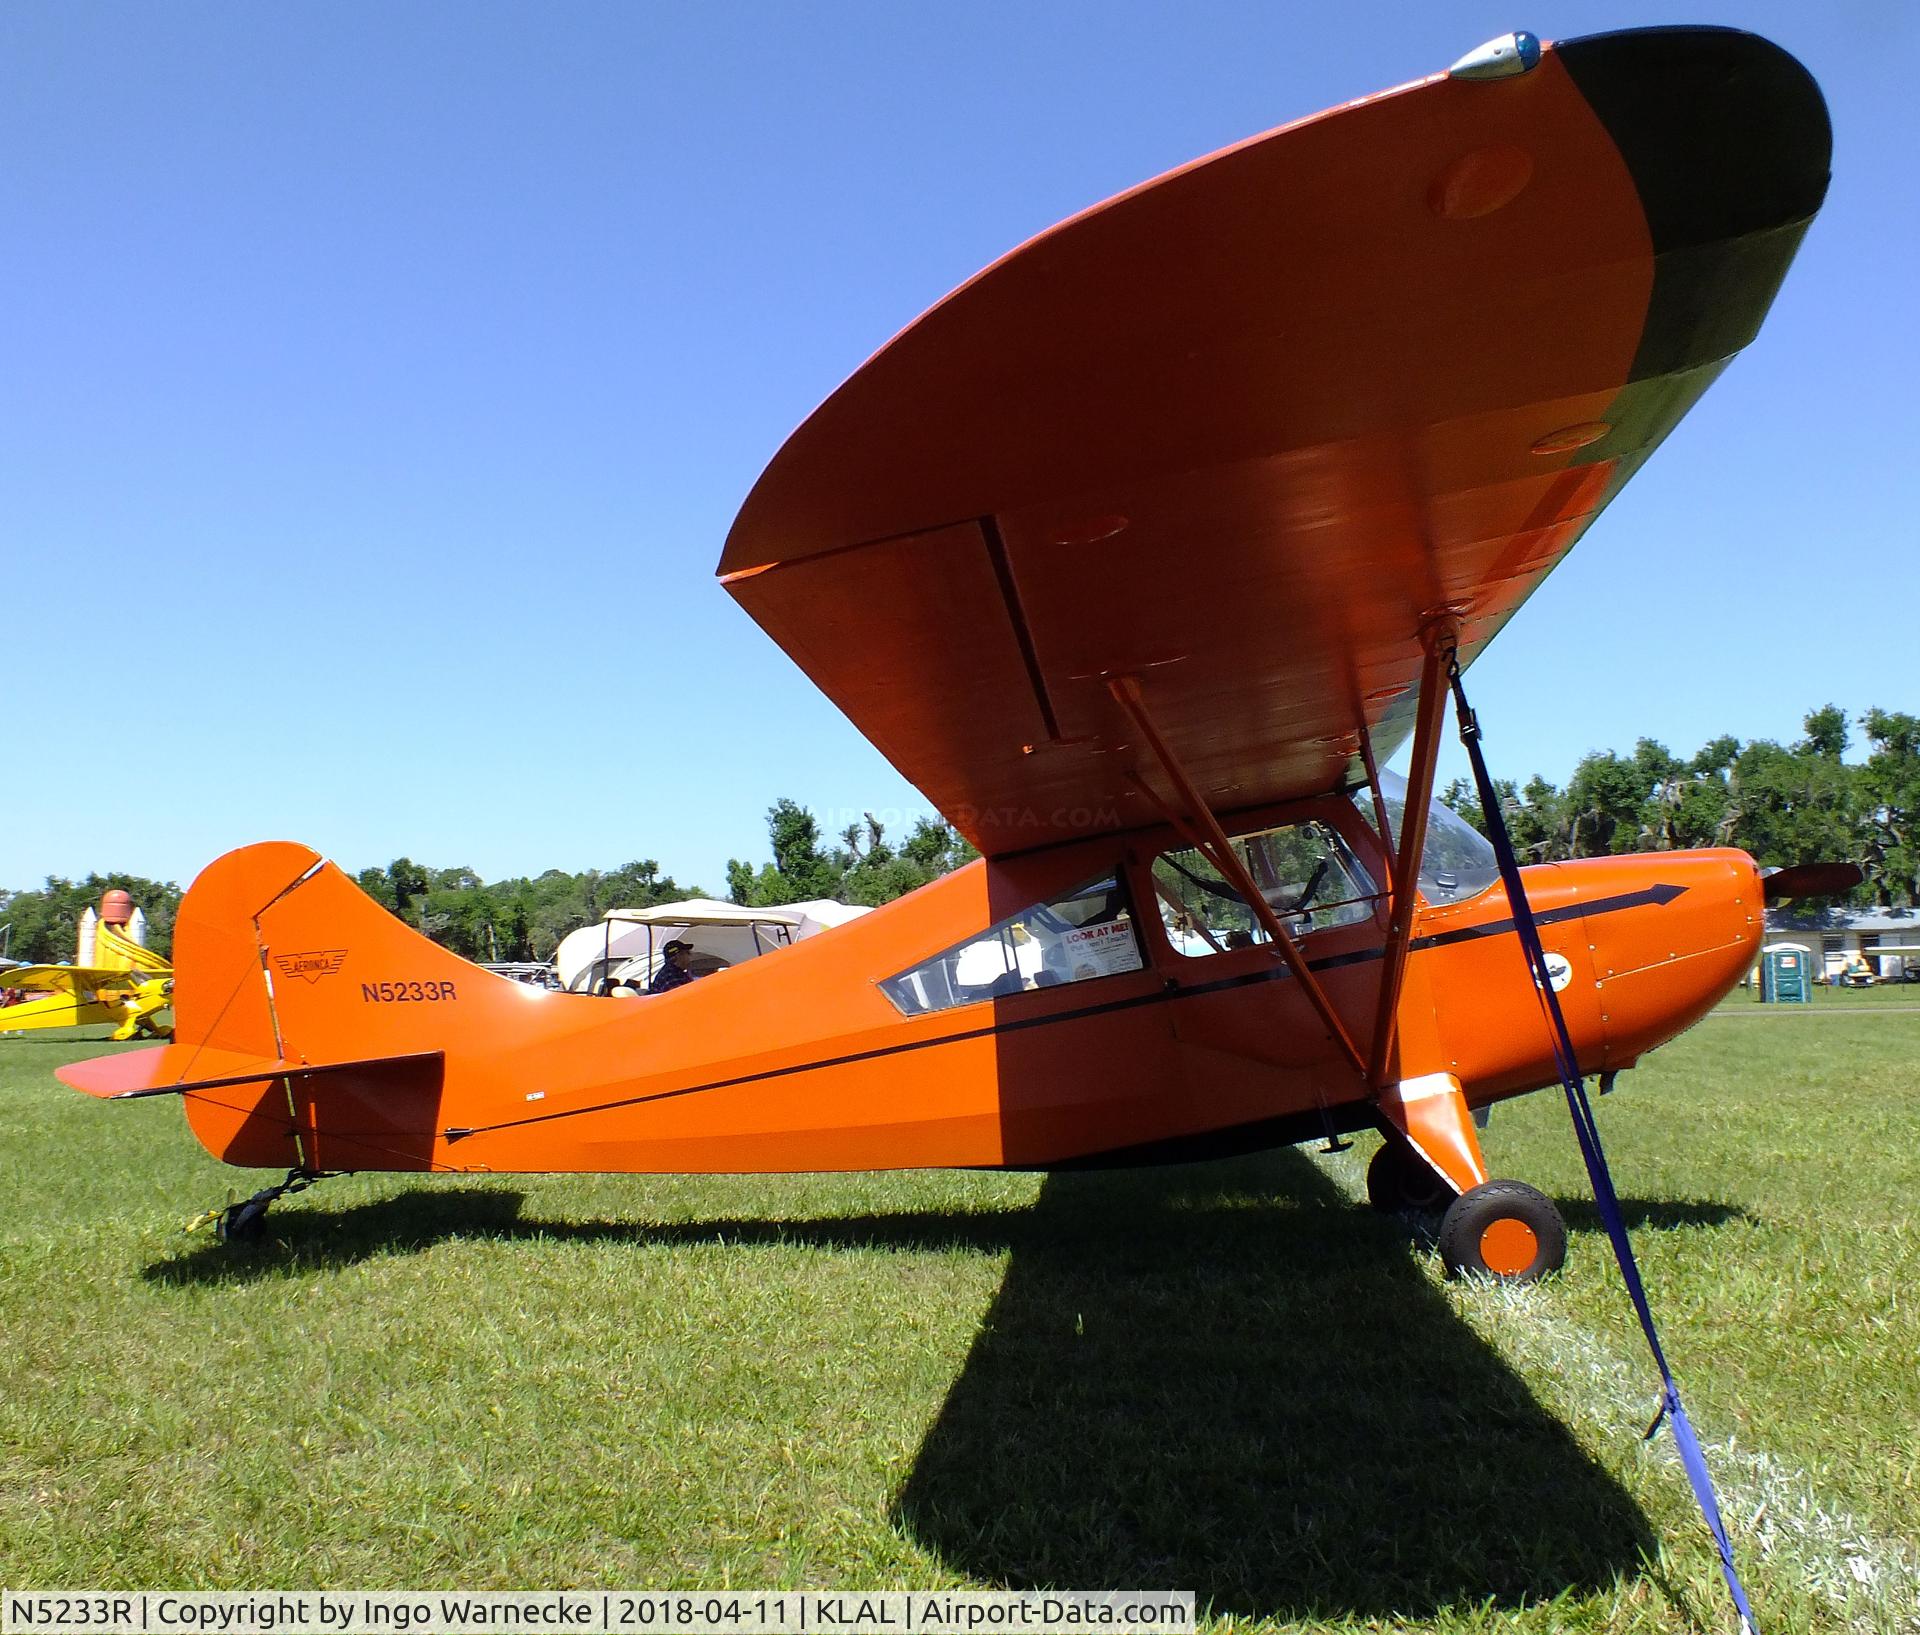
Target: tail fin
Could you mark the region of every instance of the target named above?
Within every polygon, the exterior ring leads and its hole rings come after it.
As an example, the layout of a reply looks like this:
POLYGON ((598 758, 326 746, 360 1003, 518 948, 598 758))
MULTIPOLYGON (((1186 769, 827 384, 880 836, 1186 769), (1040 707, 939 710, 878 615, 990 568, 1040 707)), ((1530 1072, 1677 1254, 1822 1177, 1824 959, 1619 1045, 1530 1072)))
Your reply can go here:
POLYGON ((182 901, 174 929, 175 1042, 157 1050, 125 1053, 59 1069, 63 1081, 90 1094, 115 1098, 180 1093, 195 1134, 215 1155, 244 1166, 346 1169, 431 1168, 444 1061, 436 1041, 446 1032, 414 1012, 428 1012, 483 974, 410 929, 359 891, 340 870, 303 845, 272 841, 230 853, 205 869, 182 901), (420 1005, 384 1002, 396 991, 420 1005))

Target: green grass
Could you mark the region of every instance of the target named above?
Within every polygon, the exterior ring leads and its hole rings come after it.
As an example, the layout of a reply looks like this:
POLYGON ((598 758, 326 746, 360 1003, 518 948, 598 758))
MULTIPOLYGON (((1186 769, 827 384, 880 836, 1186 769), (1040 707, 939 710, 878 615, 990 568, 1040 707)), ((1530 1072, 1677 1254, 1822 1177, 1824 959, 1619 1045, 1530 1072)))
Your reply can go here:
POLYGON ((1760 1004, 1752 988, 1737 988, 1719 1003, 1719 1010, 1742 1009, 1762 1014, 1819 1012, 1825 1010, 1901 1011, 1909 1009, 1920 1010, 1920 983, 1897 983, 1887 982, 1863 989, 1815 984, 1811 1001, 1805 1004, 1760 1004))
MULTIPOLYGON (((1544 1094, 1499 1109, 1485 1138, 1491 1165, 1565 1199, 1575 1242, 1566 1274, 1516 1297, 1442 1282, 1427 1248, 1352 1201, 1370 1142, 1330 1159, 1290 1151, 1237 1162, 1108 1176, 917 1175, 839 1178, 337 1179, 275 1207, 264 1244, 234 1251, 179 1231, 189 1214, 260 1182, 206 1159, 169 1104, 102 1105, 59 1088, 52 1066, 109 1047, 57 1036, 0 1043, 0 1582, 246 1588, 1061 1585, 1195 1588, 1217 1628, 1653 1631, 1731 1627, 1710 1553, 1665 1443, 1640 1443, 1656 1382, 1592 1213, 1563 1107, 1544 1094)), ((1920 1628, 1913 1434, 1920 1423, 1920 1138, 1914 1127, 1920 1015, 1893 1012, 1842 1026, 1711 1017, 1625 1078, 1598 1108, 1673 1360, 1726 1487, 1744 1568, 1768 1631, 1920 1628)))

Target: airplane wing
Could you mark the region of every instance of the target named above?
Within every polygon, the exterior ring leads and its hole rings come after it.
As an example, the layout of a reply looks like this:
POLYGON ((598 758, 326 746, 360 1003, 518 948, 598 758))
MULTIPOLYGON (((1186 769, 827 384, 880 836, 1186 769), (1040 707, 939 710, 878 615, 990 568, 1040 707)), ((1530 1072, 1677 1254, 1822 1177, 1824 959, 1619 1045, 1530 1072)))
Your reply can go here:
POLYGON ((0 987, 25 991, 71 994, 91 993, 101 988, 127 987, 135 984, 141 979, 126 970, 111 970, 55 965, 24 965, 0 972, 0 987))
POLYGON ((731 529, 719 571, 731 593, 896 766, 989 856, 1155 819, 1128 779, 1138 747, 1105 679, 1136 674, 1165 737, 1212 806, 1237 809, 1358 782, 1354 753, 1363 723, 1382 761, 1409 731, 1425 620, 1451 610, 1470 662, 1756 330, 1826 189, 1831 133, 1818 87, 1790 55, 1741 31, 1674 27, 1561 42, 1509 77, 1440 74, 1248 140, 1096 206, 1017 249, 931 309, 865 364, 795 432, 758 481, 731 529))

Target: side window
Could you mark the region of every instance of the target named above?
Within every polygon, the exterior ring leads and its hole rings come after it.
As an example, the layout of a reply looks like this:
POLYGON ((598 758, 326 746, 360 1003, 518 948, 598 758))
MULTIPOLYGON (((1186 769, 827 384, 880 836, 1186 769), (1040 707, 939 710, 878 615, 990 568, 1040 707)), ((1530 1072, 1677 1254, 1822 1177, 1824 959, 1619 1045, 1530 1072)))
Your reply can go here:
MULTIPOLYGON (((1324 824, 1309 821, 1233 838, 1231 844, 1258 889, 1292 936, 1369 920, 1377 887, 1337 832, 1324 824)), ((1163 853, 1152 865, 1156 896, 1170 945, 1178 952, 1196 958, 1270 941, 1244 896, 1194 847, 1163 853)))
POLYGON ((1142 959, 1129 905, 1121 883, 1110 873, 1048 902, 1037 904, 881 983, 882 990, 905 1015, 916 1015, 1044 987, 1066 984, 1141 969, 1142 959))

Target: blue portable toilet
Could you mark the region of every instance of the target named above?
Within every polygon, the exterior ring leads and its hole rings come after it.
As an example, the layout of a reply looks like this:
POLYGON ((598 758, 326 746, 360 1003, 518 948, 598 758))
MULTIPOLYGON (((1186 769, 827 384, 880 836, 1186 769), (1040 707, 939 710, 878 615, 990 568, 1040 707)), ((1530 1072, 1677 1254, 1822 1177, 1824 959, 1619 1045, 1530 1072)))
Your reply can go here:
POLYGON ((1815 958, 1809 948, 1795 943, 1775 943, 1763 949, 1760 970, 1760 999, 1762 1003, 1811 1003, 1815 958))

